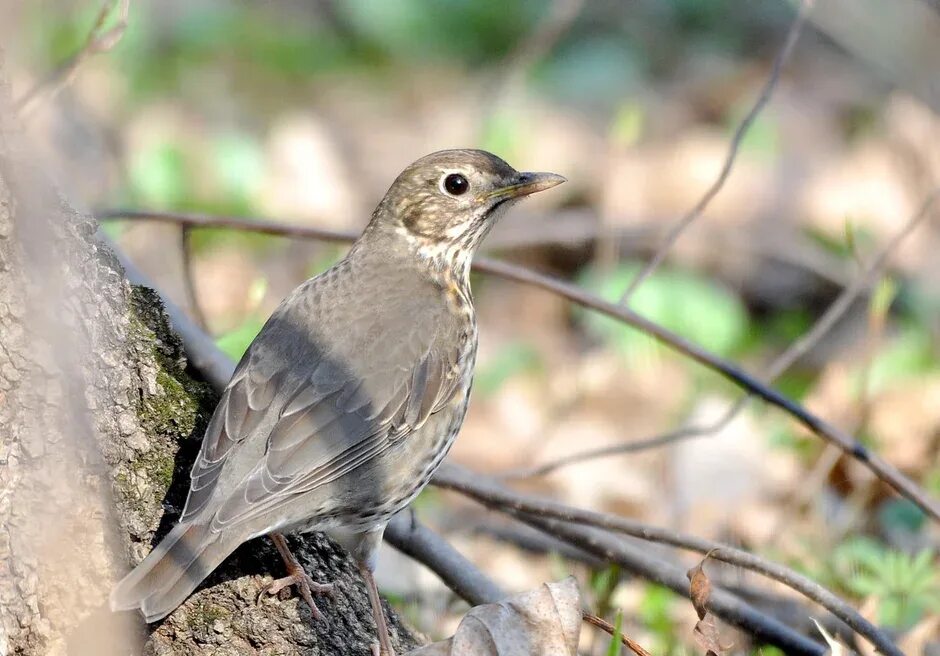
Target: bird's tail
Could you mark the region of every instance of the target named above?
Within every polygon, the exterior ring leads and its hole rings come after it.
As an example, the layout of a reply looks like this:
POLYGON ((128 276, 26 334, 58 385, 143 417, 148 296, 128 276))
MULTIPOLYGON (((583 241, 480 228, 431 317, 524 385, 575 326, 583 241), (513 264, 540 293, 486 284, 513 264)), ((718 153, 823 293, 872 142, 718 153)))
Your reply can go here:
POLYGON ((179 606, 190 594, 241 542, 211 531, 208 526, 198 523, 184 523, 176 526, 138 566, 116 585, 110 596, 111 610, 128 610, 139 608, 149 623, 162 618, 179 606))

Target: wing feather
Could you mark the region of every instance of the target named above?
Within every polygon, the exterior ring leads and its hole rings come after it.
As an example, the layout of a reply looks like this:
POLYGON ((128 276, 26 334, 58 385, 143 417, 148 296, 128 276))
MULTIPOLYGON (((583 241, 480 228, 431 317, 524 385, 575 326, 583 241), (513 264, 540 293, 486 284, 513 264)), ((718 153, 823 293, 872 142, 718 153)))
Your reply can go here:
POLYGON ((212 523, 217 530, 236 523, 249 521, 292 496, 305 493, 336 480, 386 450, 424 424, 428 417, 452 398, 458 383, 450 365, 457 357, 432 348, 420 356, 410 369, 401 368, 372 370, 364 377, 349 377, 341 388, 328 394, 316 390, 319 380, 309 382, 306 388, 299 391, 285 408, 269 436, 266 456, 241 483, 240 489, 221 505, 212 523), (310 401, 304 407, 301 398, 310 401))

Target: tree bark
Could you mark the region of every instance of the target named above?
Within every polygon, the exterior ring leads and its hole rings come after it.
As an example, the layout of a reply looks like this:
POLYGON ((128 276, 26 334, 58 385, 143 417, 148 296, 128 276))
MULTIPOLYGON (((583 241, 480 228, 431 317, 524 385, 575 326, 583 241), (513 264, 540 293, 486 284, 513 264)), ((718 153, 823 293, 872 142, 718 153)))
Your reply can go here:
MULTIPOLYGON (((266 538, 243 545, 178 609, 161 623, 145 627, 136 614, 110 614, 106 598, 113 583, 172 526, 184 502, 191 464, 216 401, 215 391, 189 375, 178 337, 170 329, 159 297, 149 289, 130 286, 113 254, 96 239, 95 221, 71 208, 35 164, 19 130, 0 62, 0 654, 126 654, 132 650, 152 654, 370 654, 375 635, 366 592, 351 558, 322 535, 289 539, 293 550, 314 580, 335 582, 334 597, 321 600, 324 621, 314 622, 302 600, 291 592, 257 600, 265 582, 285 574, 279 556, 266 538)), ((390 620, 393 643, 402 651, 416 641, 393 613, 390 620)))

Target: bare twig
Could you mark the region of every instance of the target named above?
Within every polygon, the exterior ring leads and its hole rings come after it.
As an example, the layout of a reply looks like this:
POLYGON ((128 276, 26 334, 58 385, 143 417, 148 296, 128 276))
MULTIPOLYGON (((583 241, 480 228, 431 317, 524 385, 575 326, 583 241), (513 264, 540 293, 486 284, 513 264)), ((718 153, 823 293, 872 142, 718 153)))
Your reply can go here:
MULTIPOLYGON (((590 613, 584 612, 582 616, 583 621, 600 629, 612 636, 615 634, 615 627, 602 618, 590 613)), ((622 644, 639 656, 651 656, 651 654, 631 638, 621 631, 619 635, 622 644)))
POLYGON ((512 469, 498 473, 496 477, 501 480, 516 480, 542 476, 571 465, 606 457, 639 452, 694 438, 712 435, 720 431, 735 418, 749 397, 745 396, 732 405, 716 421, 700 426, 692 426, 676 429, 648 439, 580 451, 530 467, 512 469))
MULTIPOLYGON (((352 241, 358 235, 351 231, 322 230, 314 226, 296 225, 263 217, 240 217, 187 213, 155 212, 115 209, 95 213, 99 220, 159 221, 199 228, 227 228, 235 230, 248 230, 275 236, 337 242, 352 241)), ((837 261, 809 243, 791 244, 770 240, 750 239, 733 231, 703 226, 707 236, 718 244, 716 248, 742 250, 760 257, 803 269, 835 285, 844 286, 851 277, 838 266, 837 261)), ((557 213, 557 219, 548 223, 540 222, 538 231, 523 227, 516 230, 494 233, 487 241, 488 248, 498 251, 559 244, 570 246, 589 242, 598 238, 598 229, 591 214, 583 211, 565 210, 557 213)), ((621 228, 614 235, 619 240, 637 247, 653 241, 661 220, 652 216, 646 223, 628 228, 621 228)), ((525 222, 517 222, 513 225, 526 226, 525 222)))
POLYGON ((627 305, 638 287, 649 277, 662 262, 684 231, 701 216, 712 200, 721 190, 729 177, 744 138, 757 117, 769 101, 778 83, 784 65, 790 58, 814 0, 801 0, 797 15, 789 29, 782 47, 774 59, 771 72, 759 96, 738 126, 734 134, 723 166, 717 178, 702 197, 688 213, 675 223, 652 258, 632 280, 620 300, 621 304, 627 305))
POLYGON ((259 217, 252 218, 194 213, 129 210, 118 209, 97 212, 95 216, 99 220, 112 220, 125 219, 154 221, 182 225, 192 228, 224 228, 241 231, 247 231, 281 237, 310 239, 334 243, 346 243, 354 241, 358 236, 357 232, 336 230, 304 225, 296 225, 259 217))
POLYGON ((15 102, 15 106, 18 112, 25 114, 29 106, 45 93, 51 97, 55 95, 71 81, 81 64, 90 56, 109 51, 120 41, 127 27, 130 0, 105 0, 81 49, 50 72, 15 102), (104 23, 116 4, 118 8, 118 15, 114 25, 104 30, 104 23))
MULTIPOLYGON (((849 310, 856 299, 871 287, 885 269, 891 256, 911 233, 930 216, 933 206, 940 196, 940 187, 929 194, 918 210, 890 240, 879 250, 860 274, 852 280, 806 334, 802 336, 772 362, 767 371, 766 378, 768 383, 774 381, 815 346, 849 310)), ((677 429, 649 439, 576 452, 536 466, 506 471, 499 477, 505 479, 517 479, 544 475, 570 465, 609 456, 636 452, 698 437, 712 435, 724 429, 746 406, 753 394, 746 394, 729 407, 717 420, 708 424, 677 429)))
MULTIPOLYGON (((897 492, 911 501, 936 520, 940 522, 940 504, 925 491, 892 465, 870 451, 847 432, 830 424, 737 366, 647 319, 627 307, 607 301, 575 285, 514 264, 486 258, 477 258, 473 265, 475 270, 539 288, 627 324, 646 334, 679 353, 717 373, 742 389, 787 413, 813 433, 836 446, 861 463, 897 492)), ((349 233, 316 228, 293 226, 279 226, 261 221, 241 223, 233 217, 223 217, 227 226, 253 229, 270 234, 313 237, 317 234, 330 241, 350 241, 349 233)), ((136 217, 150 216, 156 220, 199 223, 206 215, 135 212, 136 217)), ((926 212, 933 206, 934 194, 922 210, 926 212)), ((115 213, 106 213, 100 218, 119 218, 115 213)))
POLYGON ((766 560, 754 554, 705 539, 608 514, 584 510, 512 491, 476 473, 472 473, 457 466, 445 463, 433 478, 435 485, 460 492, 497 511, 505 512, 509 509, 541 518, 552 518, 567 522, 586 525, 709 555, 713 558, 760 574, 784 584, 824 607, 873 644, 884 654, 903 656, 887 636, 840 598, 813 581, 786 567, 766 560))
POLYGON ((477 605, 499 601, 507 596, 505 592, 443 538, 422 524, 414 515, 406 510, 395 516, 389 524, 384 535, 387 542, 401 552, 431 569, 452 591, 472 605, 477 605))
MULTIPOLYGON (((650 551, 627 543, 624 539, 599 529, 571 524, 563 521, 534 515, 511 509, 504 509, 507 513, 519 520, 557 539, 565 540, 574 546, 609 562, 618 564, 626 571, 647 580, 657 582, 683 597, 688 595, 688 582, 684 569, 652 555, 650 551)), ((738 627, 759 641, 777 646, 788 654, 799 654, 822 656, 827 653, 826 648, 814 641, 805 637, 776 619, 764 614, 734 595, 722 589, 714 589, 706 605, 711 612, 728 623, 738 627)))

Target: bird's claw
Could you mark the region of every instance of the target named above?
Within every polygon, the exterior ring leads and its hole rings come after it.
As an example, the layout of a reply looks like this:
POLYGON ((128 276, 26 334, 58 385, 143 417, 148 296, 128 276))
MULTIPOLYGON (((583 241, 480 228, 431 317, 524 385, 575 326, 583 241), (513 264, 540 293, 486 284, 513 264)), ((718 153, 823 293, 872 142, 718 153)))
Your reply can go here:
POLYGON ((258 597, 258 603, 265 594, 275 595, 287 587, 296 586, 302 597, 310 608, 315 620, 321 620, 323 616, 313 599, 313 594, 323 595, 324 594, 332 596, 334 589, 333 583, 322 584, 314 581, 303 570, 293 571, 286 576, 275 580, 263 588, 258 597))

